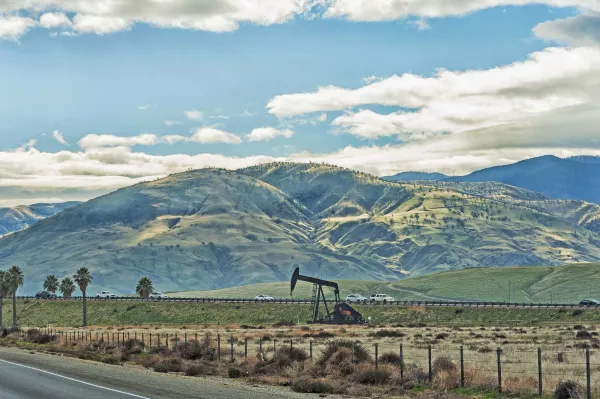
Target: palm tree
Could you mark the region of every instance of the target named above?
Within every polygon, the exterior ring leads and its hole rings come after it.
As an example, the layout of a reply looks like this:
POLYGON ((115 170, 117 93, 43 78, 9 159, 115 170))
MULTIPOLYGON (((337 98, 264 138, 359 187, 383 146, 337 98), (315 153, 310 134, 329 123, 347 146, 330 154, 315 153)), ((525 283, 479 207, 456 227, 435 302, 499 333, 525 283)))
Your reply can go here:
POLYGON ((7 272, 5 271, 0 270, 0 334, 3 329, 3 301, 4 297, 10 294, 10 287, 8 283, 7 274, 7 272))
POLYGON ((83 300, 83 327, 87 326, 87 317, 86 298, 86 294, 87 286, 91 283, 93 278, 89 270, 85 267, 80 267, 73 276, 73 278, 79 287, 82 292, 83 300))
POLYGON ((54 293, 57 291, 59 285, 59 281, 55 275, 51 275, 47 276, 43 284, 43 288, 48 291, 54 293))
POLYGON ((13 297, 13 301, 12 328, 16 328, 17 326, 16 296, 16 294, 18 287, 22 287, 24 283, 24 276, 22 271, 20 267, 14 264, 7 272, 8 285, 13 297))
POLYGON ((61 282, 59 288, 59 289, 62 294, 64 298, 71 298, 72 295, 75 290, 75 286, 73 281, 69 277, 65 277, 61 282))
POLYGON ((152 281, 147 277, 142 277, 139 281, 136 287, 136 293, 142 298, 147 299, 150 295, 154 289, 152 281))

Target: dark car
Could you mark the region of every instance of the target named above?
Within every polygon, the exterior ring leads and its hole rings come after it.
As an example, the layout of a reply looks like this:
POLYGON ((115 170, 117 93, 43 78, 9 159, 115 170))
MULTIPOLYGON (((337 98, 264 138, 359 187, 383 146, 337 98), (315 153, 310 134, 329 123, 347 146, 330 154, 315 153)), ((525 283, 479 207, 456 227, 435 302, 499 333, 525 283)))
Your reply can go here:
POLYGON ((36 293, 35 298, 38 299, 55 299, 57 298, 56 294, 46 291, 40 291, 36 293))
POLYGON ((596 300, 592 299, 585 299, 587 300, 582 300, 579 304, 579 306, 600 306, 600 302, 596 300))

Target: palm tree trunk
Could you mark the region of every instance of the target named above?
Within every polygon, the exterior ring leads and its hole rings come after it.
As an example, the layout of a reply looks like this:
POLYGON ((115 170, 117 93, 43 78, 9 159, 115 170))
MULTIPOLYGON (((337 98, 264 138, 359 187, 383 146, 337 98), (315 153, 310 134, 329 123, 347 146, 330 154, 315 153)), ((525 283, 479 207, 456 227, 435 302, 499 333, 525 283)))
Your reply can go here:
POLYGON ((3 329, 3 298, 4 297, 0 296, 0 334, 2 333, 3 329))
POLYGON ((12 327, 15 328, 17 327, 17 318, 16 299, 16 289, 13 293, 13 302, 12 327))
POLYGON ((87 317, 86 298, 86 293, 87 292, 83 291, 83 322, 82 326, 85 327, 87 326, 87 317))

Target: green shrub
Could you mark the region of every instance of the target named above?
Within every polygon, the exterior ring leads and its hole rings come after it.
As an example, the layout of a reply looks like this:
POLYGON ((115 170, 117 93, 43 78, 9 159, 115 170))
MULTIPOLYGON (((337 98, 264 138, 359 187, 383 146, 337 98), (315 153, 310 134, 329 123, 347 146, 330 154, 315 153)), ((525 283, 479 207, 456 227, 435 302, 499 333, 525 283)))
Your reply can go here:
POLYGON ((331 394, 336 393, 334 387, 328 383, 322 380, 311 379, 302 377, 293 381, 291 387, 293 391, 303 393, 327 394, 331 394))
POLYGON ((234 366, 230 366, 228 370, 228 376, 231 378, 240 378, 242 375, 242 371, 238 368, 234 366))
POLYGON ((361 384, 368 385, 382 385, 386 384, 390 381, 391 377, 391 373, 387 370, 371 368, 366 370, 360 371, 355 374, 354 378, 356 382, 361 384))

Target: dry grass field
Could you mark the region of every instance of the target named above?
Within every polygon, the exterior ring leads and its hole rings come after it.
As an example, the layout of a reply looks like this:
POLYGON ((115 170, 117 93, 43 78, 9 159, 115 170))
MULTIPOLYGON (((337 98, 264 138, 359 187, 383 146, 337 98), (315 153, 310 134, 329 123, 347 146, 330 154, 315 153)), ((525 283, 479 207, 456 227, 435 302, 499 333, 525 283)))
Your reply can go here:
MULTIPOLYGON (((538 371, 538 348, 541 348, 542 387, 544 395, 552 396, 560 383, 568 380, 576 384, 580 397, 585 397, 586 379, 586 346, 590 346, 590 360, 592 397, 600 397, 600 342, 595 325, 582 325, 539 327, 437 327, 389 325, 369 326, 265 326, 253 327, 233 324, 228 326, 206 325, 183 325, 166 328, 159 326, 92 326, 87 329, 51 329, 51 335, 59 334, 57 340, 43 350, 74 351, 74 355, 112 363, 131 362, 161 371, 167 363, 178 364, 170 371, 188 373, 190 366, 199 374, 233 375, 232 367, 251 381, 273 384, 291 384, 295 390, 335 392, 361 396, 381 393, 388 397, 442 390, 460 396, 487 397, 498 392, 498 348, 500 352, 503 393, 520 397, 536 396, 539 388, 538 371), (214 362, 207 362, 200 358, 186 359, 185 352, 198 342, 211 348, 214 362), (135 356, 125 355, 134 341, 140 349, 135 356), (461 381, 460 352, 461 345, 463 349, 464 388, 461 381), (346 342, 347 348, 329 349, 336 342, 346 342), (318 387, 323 378, 327 380, 328 388, 318 387), (274 361, 284 362, 273 368, 274 361), (431 379, 429 351, 431 346, 431 379)), ((21 340, 13 333, 13 342, 27 345, 27 335, 21 340)))

